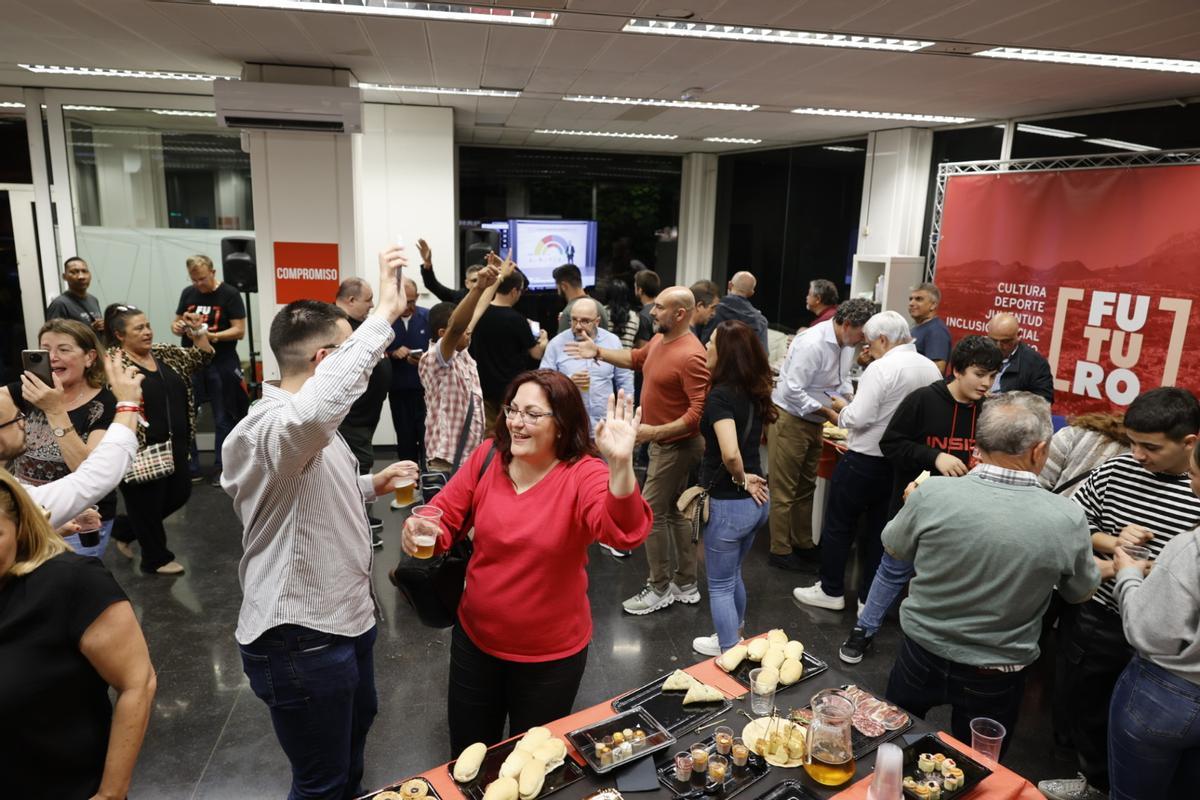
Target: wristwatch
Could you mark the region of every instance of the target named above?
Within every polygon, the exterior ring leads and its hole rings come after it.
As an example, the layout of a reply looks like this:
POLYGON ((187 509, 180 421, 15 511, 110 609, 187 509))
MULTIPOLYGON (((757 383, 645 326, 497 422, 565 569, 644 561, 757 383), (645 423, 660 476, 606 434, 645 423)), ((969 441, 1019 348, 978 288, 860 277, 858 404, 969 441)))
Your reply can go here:
POLYGON ((61 439, 66 435, 67 431, 66 429, 59 427, 55 427, 51 429, 51 431, 55 437, 61 439))

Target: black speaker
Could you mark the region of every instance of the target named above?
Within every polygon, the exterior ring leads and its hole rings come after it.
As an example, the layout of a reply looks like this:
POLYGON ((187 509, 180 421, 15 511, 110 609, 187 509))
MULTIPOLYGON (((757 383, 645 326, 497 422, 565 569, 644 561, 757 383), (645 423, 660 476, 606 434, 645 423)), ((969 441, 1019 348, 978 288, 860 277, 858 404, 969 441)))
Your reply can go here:
POLYGON ((257 293, 257 273, 255 241, 252 237, 223 237, 221 245, 224 280, 242 292, 257 293))
POLYGON ((491 250, 501 256, 501 237, 498 231, 480 228, 463 229, 462 235, 461 262, 460 269, 464 275, 467 267, 473 264, 484 264, 487 253, 491 250))

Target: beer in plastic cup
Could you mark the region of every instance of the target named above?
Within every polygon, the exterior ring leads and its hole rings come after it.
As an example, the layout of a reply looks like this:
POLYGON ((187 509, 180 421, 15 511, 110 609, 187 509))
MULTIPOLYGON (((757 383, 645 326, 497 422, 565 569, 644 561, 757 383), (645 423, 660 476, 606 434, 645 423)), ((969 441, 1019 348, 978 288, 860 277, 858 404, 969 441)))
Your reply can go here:
POLYGON ((414 507, 410 516, 414 524, 413 539, 415 547, 414 557, 420 559, 430 559, 434 554, 437 538, 441 531, 440 520, 442 513, 441 509, 430 505, 420 505, 414 507))
POLYGON ((403 506, 411 505, 414 501, 415 480, 406 478, 406 482, 394 487, 394 493, 395 501, 398 505, 403 506))

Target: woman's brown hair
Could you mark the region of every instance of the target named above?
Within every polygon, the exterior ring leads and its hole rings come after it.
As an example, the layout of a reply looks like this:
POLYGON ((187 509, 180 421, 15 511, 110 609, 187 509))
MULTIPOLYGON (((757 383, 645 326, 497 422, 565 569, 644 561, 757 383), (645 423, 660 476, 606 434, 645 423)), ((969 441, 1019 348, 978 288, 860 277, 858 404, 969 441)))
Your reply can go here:
POLYGON ((773 381, 767 354, 755 332, 745 323, 735 320, 726 320, 718 325, 713 334, 717 341, 717 361, 711 376, 711 386, 729 385, 746 393, 750 398, 764 426, 776 420, 778 413, 771 399, 773 381))
POLYGON ((1123 414, 1096 412, 1090 412, 1071 417, 1068 421, 1070 426, 1080 428, 1098 433, 1113 441, 1129 446, 1132 444, 1126 433, 1123 414))
POLYGON ((11 576, 27 575, 52 558, 71 549, 62 537, 51 527, 42 510, 7 470, 0 468, 0 514, 8 518, 16 528, 16 548, 15 561, 6 574, 0 576, 0 582, 11 576))
MULTIPOLYGON (((502 403, 505 407, 511 404, 520 386, 532 382, 541 387, 547 396, 553 417, 542 422, 551 421, 557 426, 559 434, 556 440, 556 457, 561 461, 572 463, 587 455, 598 455, 591 440, 590 429, 591 425, 579 387, 563 374, 550 369, 538 369, 519 374, 509 385, 504 394, 502 403)), ((512 461, 511 435, 508 429, 506 417, 502 409, 496 418, 495 429, 496 447, 505 466, 512 461)))
POLYGON ((106 376, 103 359, 104 350, 98 337, 92 328, 76 320, 53 319, 46 322, 39 331, 37 338, 40 344, 42 336, 47 333, 55 333, 68 336, 86 353, 90 350, 94 352, 95 357, 91 365, 84 370, 84 379, 91 388, 100 388, 105 384, 106 376))

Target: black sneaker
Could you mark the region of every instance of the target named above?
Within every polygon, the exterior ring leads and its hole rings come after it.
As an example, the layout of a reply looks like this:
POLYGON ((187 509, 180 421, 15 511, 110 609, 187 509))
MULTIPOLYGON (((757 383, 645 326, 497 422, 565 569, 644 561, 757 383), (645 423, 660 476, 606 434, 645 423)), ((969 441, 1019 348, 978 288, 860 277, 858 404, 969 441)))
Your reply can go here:
POLYGON ((371 515, 368 515, 370 529, 374 532, 383 530, 383 522, 381 519, 371 515))
POLYGON ((770 553, 768 561, 769 566, 790 571, 805 571, 809 569, 808 565, 794 552, 784 555, 770 553))
POLYGON ((384 544, 383 540, 376 531, 374 528, 371 532, 372 546, 373 549, 381 549, 384 544))
POLYGON ((844 663, 856 664, 862 661, 864 656, 871 646, 873 641, 873 635, 869 634, 861 626, 855 626, 848 638, 839 649, 839 657, 844 663))

